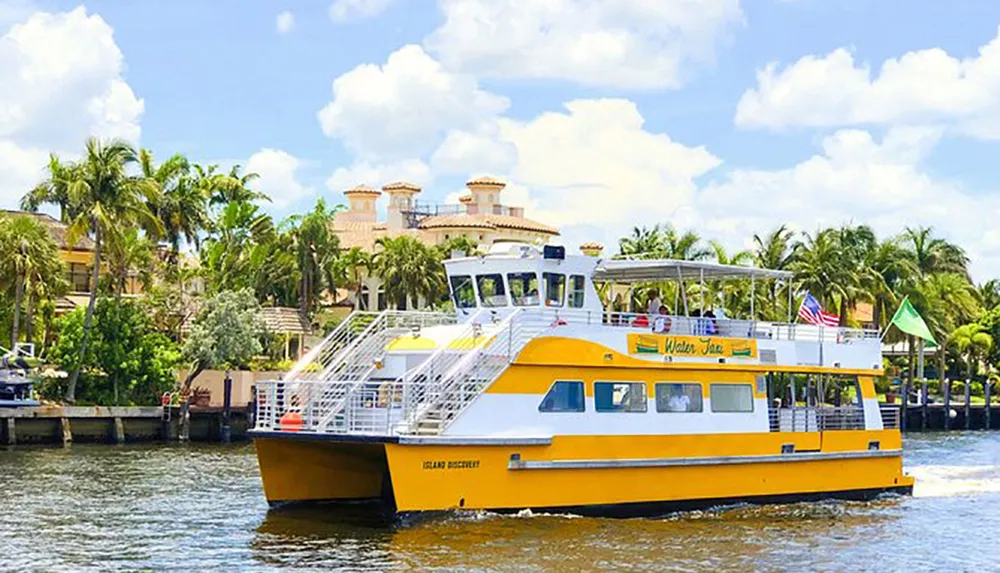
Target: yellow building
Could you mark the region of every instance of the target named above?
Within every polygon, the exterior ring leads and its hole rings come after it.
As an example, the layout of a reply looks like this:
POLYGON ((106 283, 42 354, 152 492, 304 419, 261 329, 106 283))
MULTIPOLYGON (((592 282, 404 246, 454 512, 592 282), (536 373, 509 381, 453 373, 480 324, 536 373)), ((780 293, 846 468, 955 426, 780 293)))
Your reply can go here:
MULTIPOLYGON (((502 203, 501 195, 506 186, 504 181, 490 177, 476 177, 466 183, 468 194, 461 197, 458 204, 433 204, 415 200, 422 190, 419 186, 403 181, 383 185, 381 190, 361 184, 344 192, 349 208, 337 214, 333 225, 343 250, 357 247, 374 254, 378 238, 412 235, 430 245, 439 245, 453 238, 465 237, 485 248, 497 242, 515 241, 529 243, 546 243, 560 233, 554 227, 526 218, 522 207, 509 206, 502 203), (389 196, 385 221, 378 221, 376 203, 383 194, 389 196)), ((368 277, 362 284, 360 297, 356 301, 353 293, 344 293, 350 303, 358 309, 383 310, 388 304, 380 281, 375 277, 368 277)))
MULTIPOLYGON (((60 257, 64 263, 69 290, 67 295, 56 301, 56 310, 59 314, 68 312, 79 306, 86 306, 92 287, 92 264, 94 252, 94 242, 87 236, 81 237, 73 246, 67 242, 68 225, 47 214, 9 210, 0 210, 0 213, 10 216, 29 216, 35 218, 44 225, 59 248, 60 257)), ((130 273, 126 284, 125 295, 141 294, 142 288, 136 273, 130 273)), ((107 272, 106 267, 101 269, 102 276, 107 272)))

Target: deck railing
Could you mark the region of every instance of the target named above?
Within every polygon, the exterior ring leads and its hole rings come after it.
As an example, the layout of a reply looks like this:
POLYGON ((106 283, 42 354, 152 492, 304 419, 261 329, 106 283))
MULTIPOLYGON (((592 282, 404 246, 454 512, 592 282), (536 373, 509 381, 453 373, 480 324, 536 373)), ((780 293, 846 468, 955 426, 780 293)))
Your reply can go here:
POLYGON ((774 432, 814 432, 840 430, 861 430, 866 428, 863 409, 859 406, 833 407, 823 406, 804 406, 789 408, 769 408, 770 429, 774 432))

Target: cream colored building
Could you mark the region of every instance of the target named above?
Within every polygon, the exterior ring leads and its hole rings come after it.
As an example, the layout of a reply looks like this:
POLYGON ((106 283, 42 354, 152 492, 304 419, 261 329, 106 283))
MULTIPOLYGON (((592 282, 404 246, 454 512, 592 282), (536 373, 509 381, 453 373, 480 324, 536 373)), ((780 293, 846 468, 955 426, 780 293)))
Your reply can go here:
MULTIPOLYGON (((372 254, 376 251, 376 242, 379 238, 411 235, 431 245, 438 245, 456 237, 465 237, 485 248, 497 242, 511 241, 547 243, 550 239, 559 235, 558 229, 524 217, 524 209, 503 204, 501 195, 507 183, 491 177, 477 177, 467 182, 468 193, 455 205, 425 203, 417 200, 422 188, 407 182, 395 182, 384 185, 381 189, 360 185, 344 192, 349 208, 337 214, 334 223, 334 231, 338 235, 342 249, 358 247, 372 254), (383 194, 388 197, 385 221, 378 220, 376 203, 383 194)), ((386 308, 391 301, 387 301, 379 279, 375 277, 368 277, 363 282, 360 296, 356 301, 353 293, 343 293, 356 308, 373 310, 386 308)))

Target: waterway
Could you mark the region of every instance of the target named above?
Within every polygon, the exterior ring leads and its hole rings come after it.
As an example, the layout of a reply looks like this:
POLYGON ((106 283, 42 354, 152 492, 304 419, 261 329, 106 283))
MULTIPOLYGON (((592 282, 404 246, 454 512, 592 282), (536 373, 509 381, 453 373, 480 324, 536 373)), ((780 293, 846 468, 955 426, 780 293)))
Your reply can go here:
POLYGON ((740 507, 646 519, 618 520, 556 515, 502 516, 484 513, 454 515, 395 528, 332 517, 318 510, 269 511, 263 498, 253 449, 248 445, 76 445, 66 448, 0 448, 0 570, 77 571, 100 570, 250 570, 319 568, 328 570, 551 571, 999 571, 1000 545, 996 538, 1000 519, 1000 433, 918 434, 906 440, 906 469, 918 479, 914 497, 892 497, 868 503, 829 502, 780 506, 740 507))

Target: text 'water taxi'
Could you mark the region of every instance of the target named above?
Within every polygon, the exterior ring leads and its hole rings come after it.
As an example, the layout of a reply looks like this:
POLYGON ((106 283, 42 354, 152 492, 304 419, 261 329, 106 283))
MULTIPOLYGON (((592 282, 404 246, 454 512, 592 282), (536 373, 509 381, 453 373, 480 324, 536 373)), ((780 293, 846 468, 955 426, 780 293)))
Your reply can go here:
POLYGON ((489 254, 445 261, 455 314, 407 311, 354 312, 281 381, 258 383, 255 441, 266 498, 271 502, 377 500, 391 512, 420 512, 463 508, 511 511, 525 508, 605 515, 645 515, 726 503, 788 501, 827 498, 868 499, 882 492, 910 493, 914 481, 903 473, 897 409, 880 410, 873 382, 882 372, 878 331, 756 321, 752 300, 746 318, 723 318, 723 309, 689 309, 688 296, 676 296, 672 314, 620 313, 603 308, 598 288, 610 299, 623 288, 674 281, 679 289, 731 280, 749 284, 790 280, 786 272, 673 260, 609 260, 565 254, 562 248, 496 244, 489 254))

